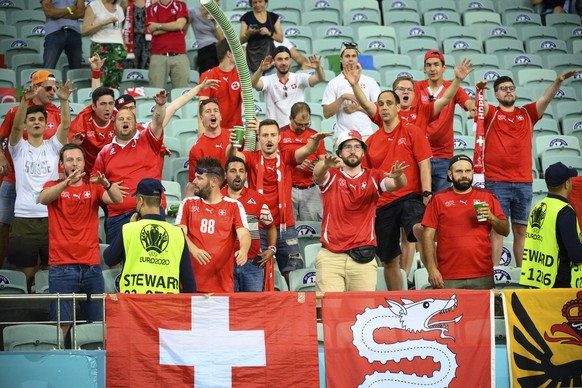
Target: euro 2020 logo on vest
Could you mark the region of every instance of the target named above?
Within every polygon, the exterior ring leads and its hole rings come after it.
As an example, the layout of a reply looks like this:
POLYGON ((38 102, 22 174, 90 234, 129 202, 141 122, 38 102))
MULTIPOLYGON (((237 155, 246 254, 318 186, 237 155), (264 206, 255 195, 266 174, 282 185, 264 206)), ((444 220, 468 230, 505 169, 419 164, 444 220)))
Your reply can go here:
POLYGON ((534 230, 538 231, 542 228, 545 218, 547 210, 547 205, 543 202, 533 209, 530 215, 530 220, 529 218, 530 225, 534 230))
POLYGON ((169 240, 169 234, 163 226, 156 224, 148 224, 143 227, 140 233, 140 239, 142 246, 146 251, 154 256, 156 256, 162 252, 167 248, 169 240))

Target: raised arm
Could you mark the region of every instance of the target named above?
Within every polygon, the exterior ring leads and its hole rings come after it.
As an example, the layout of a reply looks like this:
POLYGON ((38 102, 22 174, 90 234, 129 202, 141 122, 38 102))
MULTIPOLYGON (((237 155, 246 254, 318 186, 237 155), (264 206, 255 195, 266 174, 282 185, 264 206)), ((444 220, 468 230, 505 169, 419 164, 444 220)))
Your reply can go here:
POLYGON ((384 187, 387 191, 392 192, 397 190, 406 186, 407 180, 406 176, 404 172, 409 166, 404 164, 406 162, 399 163, 397 160, 392 167, 390 172, 386 172, 385 175, 386 176, 383 181, 384 187))
POLYGON ((317 185, 321 185, 328 179, 329 175, 329 168, 339 168, 343 164, 342 160, 338 156, 330 154, 326 154, 323 159, 318 162, 315 166, 313 172, 313 180, 317 185))
POLYGON ((345 66, 342 72, 345 78, 351 86, 355 96, 357 102, 364 110, 369 117, 372 118, 376 115, 377 109, 376 105, 372 102, 368 100, 365 94, 359 85, 359 82, 362 70, 359 65, 349 65, 345 66))
POLYGON ((313 135, 312 135, 307 144, 296 150, 295 157, 297 164, 301 164, 307 157, 317 151, 320 141, 327 137, 332 135, 332 133, 326 132, 319 132, 313 135))
POLYGON ((71 81, 67 81, 63 86, 62 81, 59 81, 59 87, 56 92, 60 102, 61 122, 56 132, 56 136, 60 143, 64 146, 68 141, 68 137, 71 123, 71 119, 69 103, 69 96, 77 89, 72 89, 73 84, 71 81))
POLYGON ((153 112, 153 119, 150 127, 153 135, 158 139, 160 139, 162 135, 163 131, 163 125, 166 113, 165 103, 167 102, 168 94, 165 90, 161 90, 159 93, 154 96, 154 100, 156 104, 155 108, 153 112))
POLYGON ((462 82, 473 70, 471 61, 467 58, 463 58, 458 68, 455 63, 454 70, 455 78, 451 84, 446 90, 442 97, 436 100, 434 104, 434 116, 437 116, 453 99, 456 93, 462 82))
POLYGON ((313 86, 321 82, 325 81, 326 77, 325 78, 325 73, 321 65, 321 56, 317 57, 316 55, 309 55, 309 62, 306 66, 309 68, 316 70, 314 74, 309 77, 308 81, 310 86, 313 86))
POLYGON ((274 66, 274 62, 272 56, 268 55, 261 61, 260 65, 257 69, 253 74, 251 78, 251 83, 252 87, 258 91, 262 91, 264 86, 263 81, 259 78, 261 78, 264 72, 268 70, 274 66))
POLYGON ((91 88, 93 91, 97 88, 101 86, 100 74, 102 70, 103 65, 107 58, 101 59, 97 52, 93 55, 89 60, 92 72, 91 84, 91 88), (95 77, 96 74, 99 74, 99 76, 95 77))
MULTIPOLYGON (((488 84, 487 86, 487 81, 483 80, 482 80, 476 83, 476 90, 481 89, 485 90, 489 89, 488 84)), ((484 106, 484 110, 483 114, 484 116, 487 115, 489 109, 489 105, 486 100, 486 94, 484 91, 483 96, 484 106)))
POLYGON ((120 188, 119 184, 123 182, 118 182, 114 184, 107 179, 105 175, 99 172, 95 175, 91 176, 90 181, 92 183, 99 184, 104 187, 105 191, 101 199, 103 203, 108 204, 120 204, 123 200, 123 194, 120 188))
POLYGON ((14 117, 13 126, 10 135, 9 140, 9 144, 14 147, 22 139, 24 127, 25 127, 26 113, 29 103, 37 94, 38 90, 38 86, 31 85, 25 90, 20 102, 19 106, 14 117))
POLYGON ((563 81, 577 74, 577 70, 571 70, 560 75, 556 78, 552 84, 548 87, 544 93, 536 102, 536 108, 538 117, 541 117, 547 108, 552 99, 554 98, 560 87, 563 81))
POLYGON ((58 198, 61 194, 71 183, 76 181, 84 176, 85 172, 80 169, 78 169, 61 181, 54 185, 50 187, 44 189, 40 192, 39 199, 39 204, 47 205, 51 203, 58 198))
POLYGON ((220 81, 206 78, 203 82, 192 88, 187 92, 181 95, 172 102, 166 109, 166 114, 163 123, 164 128, 171 119, 175 113, 187 103, 193 99, 197 94, 203 90, 210 88, 217 89, 220 81))

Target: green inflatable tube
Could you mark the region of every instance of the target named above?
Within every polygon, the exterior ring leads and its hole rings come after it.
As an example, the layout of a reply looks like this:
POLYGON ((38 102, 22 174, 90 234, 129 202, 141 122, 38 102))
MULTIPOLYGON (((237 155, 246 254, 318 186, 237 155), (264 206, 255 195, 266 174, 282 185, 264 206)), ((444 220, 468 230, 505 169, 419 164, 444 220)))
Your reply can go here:
MULTIPOLYGON (((250 74, 244 53, 238 37, 230 22, 221 9, 214 0, 201 0, 200 2, 215 19, 223 31, 234 57, 236 67, 238 71, 240 79, 242 92, 242 98, 244 109, 244 118, 246 123, 254 119, 255 115, 255 103, 253 97, 253 93, 250 74)), ((245 139, 244 150, 255 150, 256 142, 256 135, 254 131, 250 131, 247 126, 245 133, 245 139)))

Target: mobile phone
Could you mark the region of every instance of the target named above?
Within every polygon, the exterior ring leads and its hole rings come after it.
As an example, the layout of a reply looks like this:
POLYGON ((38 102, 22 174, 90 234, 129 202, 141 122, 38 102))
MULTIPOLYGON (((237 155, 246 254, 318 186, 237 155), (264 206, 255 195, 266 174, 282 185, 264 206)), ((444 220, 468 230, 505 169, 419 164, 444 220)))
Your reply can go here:
POLYGON ((261 256, 256 256, 253 261, 252 264, 255 266, 259 267, 262 265, 259 263, 262 258, 261 256))
POLYGON ((259 29, 259 26, 256 24, 251 24, 249 27, 252 29, 259 29))

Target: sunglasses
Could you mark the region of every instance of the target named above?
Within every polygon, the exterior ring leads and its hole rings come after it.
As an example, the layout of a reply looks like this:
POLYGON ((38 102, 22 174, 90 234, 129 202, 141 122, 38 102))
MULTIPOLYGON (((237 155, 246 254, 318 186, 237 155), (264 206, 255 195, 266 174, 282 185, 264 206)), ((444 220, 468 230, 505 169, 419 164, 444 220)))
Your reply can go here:
POLYGON ((221 175, 217 172, 209 169, 199 168, 201 167, 195 167, 195 173, 201 175, 206 173, 209 174, 213 174, 219 176, 221 175))
POLYGON ((48 92, 50 92, 54 90, 57 91, 55 90, 57 89, 52 86, 40 86, 48 92))
POLYGON ((504 92, 510 91, 511 92, 515 91, 515 86, 501 86, 497 89, 500 90, 504 92))
POLYGON ((358 46, 358 44, 354 42, 351 42, 345 41, 341 43, 347 48, 357 48, 358 46))
POLYGON ((432 95, 430 95, 429 98, 429 102, 434 102, 436 99, 436 97, 432 95))
POLYGON ((288 96, 288 89, 286 85, 287 84, 283 84, 282 88, 284 92, 284 98, 287 98, 288 96))

